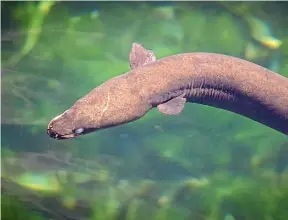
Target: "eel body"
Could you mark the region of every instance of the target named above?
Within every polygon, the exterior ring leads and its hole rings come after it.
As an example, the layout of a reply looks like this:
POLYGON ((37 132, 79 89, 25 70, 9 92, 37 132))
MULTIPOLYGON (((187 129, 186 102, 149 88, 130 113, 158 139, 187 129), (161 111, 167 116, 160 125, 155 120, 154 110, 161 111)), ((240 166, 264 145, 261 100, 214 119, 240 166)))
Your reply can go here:
POLYGON ((288 131, 288 79, 261 66, 241 59, 221 54, 207 53, 183 53, 156 60, 153 51, 147 50, 137 43, 133 43, 130 55, 130 71, 110 79, 97 87, 80 99, 70 108, 50 121, 47 131, 48 135, 56 139, 69 139, 98 130, 134 121, 142 117, 153 107, 157 107, 160 112, 169 115, 178 115, 183 111, 185 102, 202 104, 230 111, 242 115, 287 135, 288 131))

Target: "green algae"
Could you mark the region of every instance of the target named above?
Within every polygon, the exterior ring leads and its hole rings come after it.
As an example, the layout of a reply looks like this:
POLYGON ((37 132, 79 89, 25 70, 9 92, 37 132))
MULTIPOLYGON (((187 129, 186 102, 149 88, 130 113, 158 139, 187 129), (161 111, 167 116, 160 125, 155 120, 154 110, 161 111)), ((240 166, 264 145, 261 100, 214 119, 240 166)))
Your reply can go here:
POLYGON ((1 219, 6 220, 13 220, 11 219, 24 220, 30 219, 33 220, 44 220, 45 218, 41 216, 41 214, 35 211, 32 211, 28 209, 16 198, 11 196, 5 195, 1 195, 1 219))
MULTIPOLYGON (((49 120, 72 105, 76 99, 87 93, 97 85, 114 76, 129 71, 128 55, 132 42, 136 41, 153 50, 158 58, 182 52, 219 52, 241 57, 247 44, 251 42, 251 37, 248 32, 249 27, 239 21, 233 14, 251 13, 254 9, 260 11, 261 6, 247 4, 228 10, 215 9, 216 12, 206 11, 196 5, 185 3, 165 8, 146 5, 144 2, 137 8, 123 6, 119 3, 109 3, 109 7, 103 5, 95 17, 85 13, 75 16, 59 3, 55 3, 49 13, 35 21, 32 25, 43 25, 37 34, 28 31, 28 37, 24 38, 20 36, 20 42, 16 48, 22 57, 16 60, 10 55, 17 53, 3 48, 2 67, 11 69, 10 64, 17 64, 13 72, 5 73, 2 82, 3 98, 5 102, 2 120, 7 125, 21 125, 18 131, 27 130, 34 141, 31 145, 21 141, 19 148, 27 151, 32 146, 40 151, 52 148, 63 148, 74 151, 74 155, 89 158, 102 153, 121 154, 125 158, 116 169, 126 169, 125 174, 130 175, 155 171, 164 173, 160 168, 146 165, 162 165, 173 164, 172 168, 177 165, 195 175, 205 175, 211 171, 217 177, 211 177, 211 183, 208 187, 184 191, 189 195, 199 198, 197 210, 205 209, 200 218, 207 220, 223 220, 226 214, 246 220, 287 220, 287 189, 274 187, 278 174, 270 174, 265 167, 265 157, 281 143, 286 140, 284 136, 255 122, 229 112, 204 106, 189 104, 178 118, 161 115, 156 108, 137 121, 120 128, 93 134, 68 143, 60 143, 50 142, 41 136, 49 120), (247 165, 250 178, 257 178, 257 184, 247 177, 240 180, 226 171, 235 162, 230 149, 239 144, 247 145, 251 150, 253 156, 242 157, 247 165), (139 153, 131 153, 130 148, 138 149, 139 153), (258 154, 260 162, 253 162, 258 154), (152 161, 147 155, 156 155, 152 161), (273 187, 269 185, 273 181, 273 187)), ((94 208, 93 219, 145 219, 144 215, 149 213, 149 219, 182 219, 199 216, 197 211, 194 216, 182 207, 188 204, 196 204, 188 199, 175 208, 173 204, 184 198, 175 199, 169 189, 167 193, 171 203, 165 203, 162 207, 138 198, 127 204, 126 208, 118 209, 122 200, 118 201, 117 188, 107 178, 107 167, 103 166, 97 172, 98 178, 85 175, 74 172, 74 179, 60 197, 69 204, 93 194, 84 190, 76 190, 79 185, 96 181, 95 188, 100 187, 99 182, 105 183, 110 190, 103 190, 104 196, 92 201, 94 208)), ((2 216, 14 219, 39 219, 35 213, 31 213, 18 205, 14 206, 8 197, 2 197, 2 216), (24 214, 21 216, 11 211, 15 209, 24 214)), ((282 27, 280 39, 284 42, 279 51, 284 55, 279 61, 279 74, 287 75, 287 30, 282 27)), ((29 29, 27 22, 34 18, 36 14, 26 13, 23 9, 16 19, 23 22, 22 30, 29 29)), ((14 147, 9 138, 15 140, 15 133, 10 133, 2 138, 8 143, 8 147, 14 147)), ((175 192, 183 187, 181 184, 170 188, 175 192)), ((9 157, 16 156, 12 152, 9 157)), ((164 172, 172 172, 173 168, 164 172)), ((268 164, 278 162, 274 160, 268 164)))

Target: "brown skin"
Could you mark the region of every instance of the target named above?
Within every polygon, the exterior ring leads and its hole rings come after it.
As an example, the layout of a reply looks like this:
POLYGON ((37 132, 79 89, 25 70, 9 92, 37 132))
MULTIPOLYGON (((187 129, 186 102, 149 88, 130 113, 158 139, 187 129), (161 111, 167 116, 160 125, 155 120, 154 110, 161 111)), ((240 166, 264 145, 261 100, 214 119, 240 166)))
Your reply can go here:
POLYGON ((144 116, 151 108, 156 107, 164 114, 178 115, 182 110, 185 102, 199 103, 227 110, 242 115, 272 128, 287 135, 288 131, 288 79, 263 67, 244 60, 219 54, 207 53, 187 53, 166 57, 155 61, 153 52, 146 50, 139 45, 133 44, 130 56, 130 63, 132 70, 125 74, 120 75, 105 82, 80 99, 69 109, 49 123, 47 133, 52 137, 58 139, 68 139, 94 131, 131 122, 144 116), (133 47, 137 53, 133 53, 133 47))
POLYGON ((128 73, 127 75, 121 75, 111 79, 94 89, 75 103, 72 107, 57 118, 53 120, 49 123, 50 133, 52 132, 59 134, 59 139, 65 139, 77 136, 73 131, 78 128, 85 128, 88 133, 96 130, 119 125, 142 117, 152 106, 147 101, 144 101, 145 97, 139 94, 139 89, 131 86, 133 84, 133 80, 128 73))

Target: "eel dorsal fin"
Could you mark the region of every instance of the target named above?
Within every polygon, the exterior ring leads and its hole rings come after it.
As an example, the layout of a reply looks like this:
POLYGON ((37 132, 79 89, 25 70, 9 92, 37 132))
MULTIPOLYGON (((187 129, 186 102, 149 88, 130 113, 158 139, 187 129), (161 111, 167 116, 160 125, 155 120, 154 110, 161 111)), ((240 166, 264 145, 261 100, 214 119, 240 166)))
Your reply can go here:
POLYGON ((156 61, 156 57, 153 51, 145 49, 142 45, 137 43, 133 43, 132 46, 129 56, 130 66, 131 69, 139 68, 144 66, 155 61, 156 61))

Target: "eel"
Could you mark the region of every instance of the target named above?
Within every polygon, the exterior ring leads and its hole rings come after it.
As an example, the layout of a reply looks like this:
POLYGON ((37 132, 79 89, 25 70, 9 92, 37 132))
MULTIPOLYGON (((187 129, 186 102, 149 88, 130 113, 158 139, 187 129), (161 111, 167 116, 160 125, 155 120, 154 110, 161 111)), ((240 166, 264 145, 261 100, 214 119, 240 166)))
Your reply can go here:
POLYGON ((267 69, 258 65, 242 59, 226 55, 213 53, 183 53, 157 59, 153 51, 146 49, 139 43, 133 43, 129 56, 130 64, 130 71, 112 78, 103 83, 81 98, 70 108, 50 121, 47 130, 48 135, 55 139, 71 139, 88 133, 134 121, 142 117, 153 108, 157 108, 162 113, 168 115, 178 115, 183 111, 185 103, 196 103, 230 111, 251 119, 282 133, 288 135, 288 78, 267 69))

